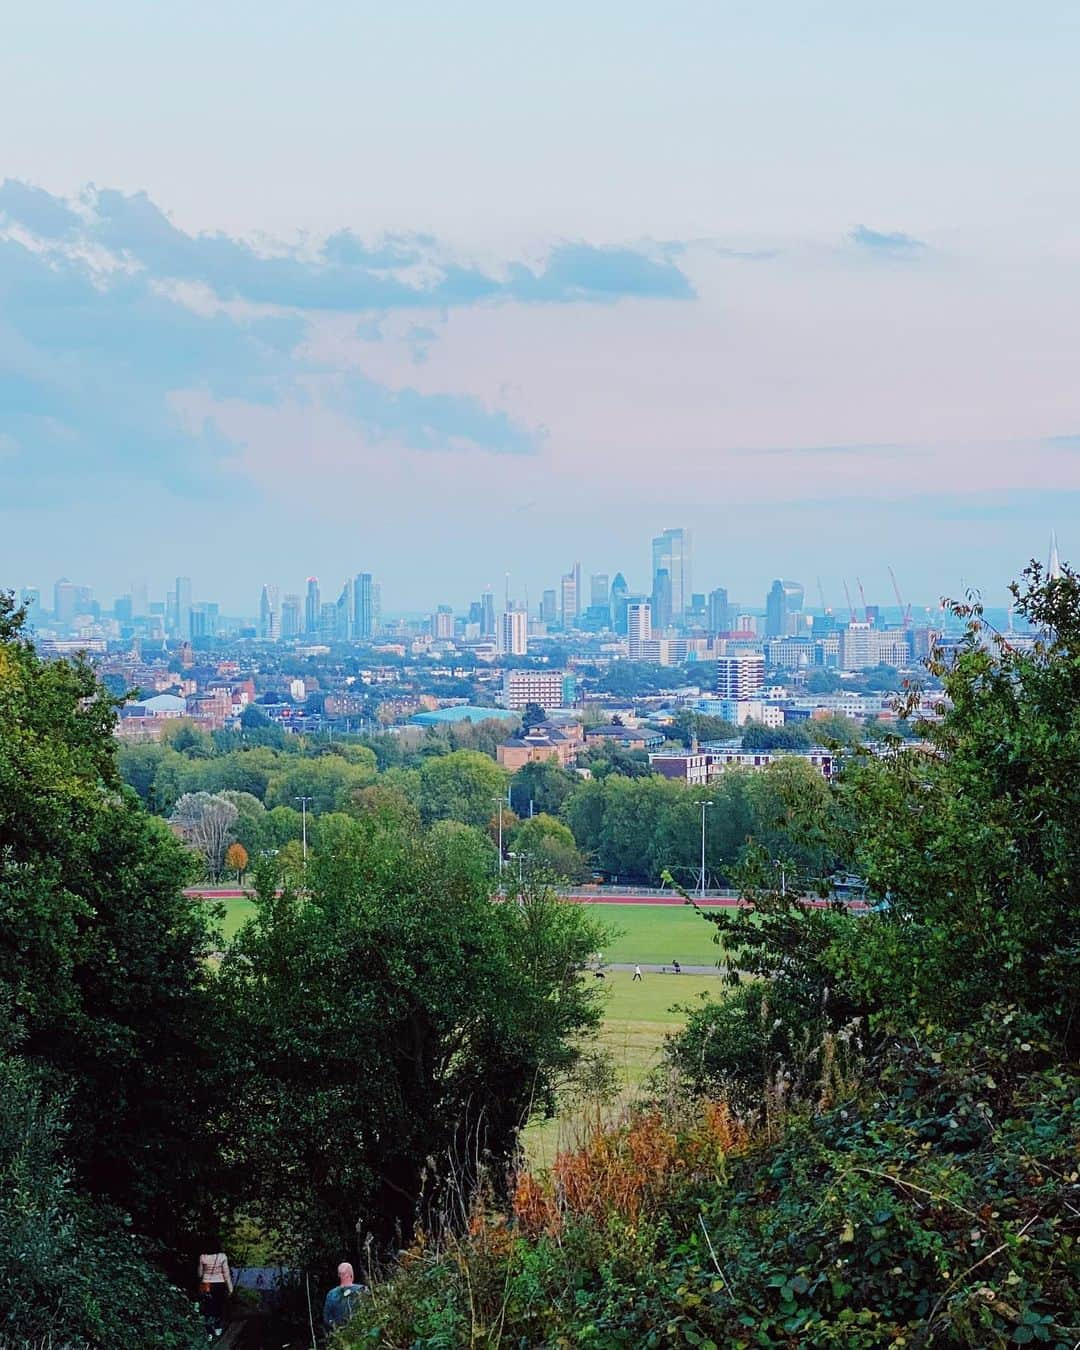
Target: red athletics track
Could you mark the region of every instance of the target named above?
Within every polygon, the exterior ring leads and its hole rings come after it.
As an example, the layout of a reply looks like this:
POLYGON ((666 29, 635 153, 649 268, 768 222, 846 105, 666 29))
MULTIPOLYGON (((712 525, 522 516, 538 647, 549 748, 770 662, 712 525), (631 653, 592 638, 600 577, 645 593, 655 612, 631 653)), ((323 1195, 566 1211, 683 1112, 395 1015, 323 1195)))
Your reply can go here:
MULTIPOLYGON (((564 898, 580 903, 649 905, 654 906, 683 906, 686 902, 680 896, 668 894, 648 895, 606 892, 577 892, 567 893, 564 898)), ((184 893, 192 898, 219 900, 251 897, 252 892, 243 889, 187 888, 184 893)), ((706 896, 703 900, 695 898, 695 903, 704 908, 732 908, 745 907, 746 903, 735 897, 706 896)), ((806 897, 803 903, 811 907, 825 907, 830 903, 817 897, 806 897)), ((854 910, 865 908, 864 902, 851 900, 847 907, 854 910)))

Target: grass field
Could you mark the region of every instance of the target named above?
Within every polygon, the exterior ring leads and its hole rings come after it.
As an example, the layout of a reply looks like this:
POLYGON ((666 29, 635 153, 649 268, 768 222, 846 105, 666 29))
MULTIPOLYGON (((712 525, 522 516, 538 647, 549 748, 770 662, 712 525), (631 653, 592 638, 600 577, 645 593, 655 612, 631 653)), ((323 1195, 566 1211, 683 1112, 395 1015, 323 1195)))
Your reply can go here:
MULTIPOLYGON (((605 944, 602 950, 605 962, 670 964, 673 959, 685 965, 715 965, 722 951, 712 940, 714 927, 689 907, 665 905, 628 904, 586 904, 591 917, 601 921, 612 930, 621 930, 621 935, 605 944)), ((222 928, 226 938, 232 938, 245 920, 254 913, 254 902, 245 898, 229 898, 219 902, 224 910, 222 928)))
POLYGON ((613 929, 622 930, 622 935, 612 940, 602 949, 605 962, 670 964, 674 959, 685 965, 715 965, 721 956, 721 948, 712 941, 716 927, 687 906, 633 904, 589 904, 590 917, 603 922, 613 929))
MULTIPOLYGON (((617 1098, 602 1109, 602 1119, 612 1120, 634 1101, 645 1078, 659 1064, 664 1038, 683 1024, 686 1014, 672 1009, 677 1005, 694 1005, 706 994, 717 1000, 723 996, 725 987, 717 977, 646 973, 640 983, 633 982, 632 972, 610 971, 605 982, 606 1007, 603 1024, 593 1047, 609 1054, 619 1083, 617 1098)), ((577 1143, 596 1116, 596 1109, 569 1103, 554 1120, 534 1122, 524 1133, 523 1143, 529 1163, 540 1169, 551 1165, 557 1153, 577 1143)))

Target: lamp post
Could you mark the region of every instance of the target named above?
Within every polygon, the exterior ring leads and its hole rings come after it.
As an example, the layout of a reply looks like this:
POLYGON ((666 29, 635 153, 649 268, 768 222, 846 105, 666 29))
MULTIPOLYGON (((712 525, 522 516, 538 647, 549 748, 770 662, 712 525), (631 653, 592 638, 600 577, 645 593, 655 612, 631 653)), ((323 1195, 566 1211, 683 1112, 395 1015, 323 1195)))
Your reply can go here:
POLYGON ((714 803, 706 799, 700 803, 702 813, 701 828, 701 856, 700 879, 700 897, 704 899, 706 886, 706 812, 714 803))
POLYGON ((299 795, 294 798, 301 804, 302 810, 302 851, 304 863, 306 867, 307 855, 307 842, 306 821, 307 805, 313 801, 313 796, 305 796, 299 795))
POLYGON ((516 859, 518 866, 518 886, 520 891, 523 885, 523 861, 527 855, 521 852, 517 852, 511 851, 508 856, 512 859, 516 859))
POLYGON ((780 871, 781 887, 781 893, 782 897, 786 898, 786 863, 782 860, 776 860, 773 865, 780 871))
POLYGON ((502 890, 504 865, 503 846, 503 817, 502 796, 494 799, 498 814, 498 873, 500 894, 502 890))

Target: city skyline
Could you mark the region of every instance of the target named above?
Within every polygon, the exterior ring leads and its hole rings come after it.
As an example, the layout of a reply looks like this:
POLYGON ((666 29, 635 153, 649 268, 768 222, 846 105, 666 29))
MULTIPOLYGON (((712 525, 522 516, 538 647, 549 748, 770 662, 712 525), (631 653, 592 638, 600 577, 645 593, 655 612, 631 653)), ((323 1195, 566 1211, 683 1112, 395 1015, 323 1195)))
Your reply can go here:
POLYGON ((758 10, 677 2, 660 24, 634 6, 551 4, 539 15, 485 5, 413 14, 331 1, 302 33, 272 4, 261 13, 258 41, 244 17, 216 9, 207 32, 123 0, 99 10, 50 0, 20 12, 0 60, 0 115, 21 130, 0 160, 0 575, 16 585, 66 573, 108 590, 126 585, 132 557, 150 579, 174 575, 184 539, 198 542, 185 569, 205 594, 226 559, 236 605, 274 575, 284 540, 300 574, 343 577, 363 565, 391 576, 396 608, 432 604, 424 574, 436 565, 450 600, 509 570, 542 591, 578 556, 585 570, 624 567, 633 587, 651 590, 625 546, 677 522, 693 534, 694 573, 747 593, 765 552, 775 575, 882 578, 891 564, 913 597, 1004 587, 1048 533, 1080 508, 1080 388, 1073 376, 1080 298, 1071 128, 1080 117, 1076 10, 1053 3, 1032 14, 961 3, 942 12, 920 4, 883 18, 845 0, 811 20, 793 3, 758 10), (178 72, 198 66, 206 78, 197 99, 178 72), (250 74, 242 118, 236 117, 236 71, 250 74))

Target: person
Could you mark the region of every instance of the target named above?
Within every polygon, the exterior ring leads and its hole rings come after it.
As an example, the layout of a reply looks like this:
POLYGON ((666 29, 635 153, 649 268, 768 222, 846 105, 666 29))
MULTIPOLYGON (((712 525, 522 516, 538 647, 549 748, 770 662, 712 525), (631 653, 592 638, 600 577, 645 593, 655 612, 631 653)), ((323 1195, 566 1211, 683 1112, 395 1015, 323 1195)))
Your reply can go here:
POLYGON ((342 1262, 337 1269, 339 1284, 329 1291, 324 1302, 323 1315, 324 1325, 329 1332, 344 1325, 351 1319, 359 1296, 365 1292, 364 1287, 355 1283, 353 1267, 349 1262, 342 1262))
POLYGON ((632 982, 639 982, 643 981, 642 970, 640 964, 635 964, 634 973, 632 978, 632 982))
POLYGON ((673 971, 677 975, 681 974, 681 966, 678 961, 673 959, 672 964, 673 971))
MULTIPOLYGON (((226 1297, 234 1292, 228 1258, 222 1250, 211 1250, 200 1254, 198 1264, 198 1276, 200 1288, 200 1299, 203 1317, 209 1340, 222 1335, 225 1319, 226 1297)), ((221 1245, 213 1242, 206 1245, 211 1248, 221 1245)))

